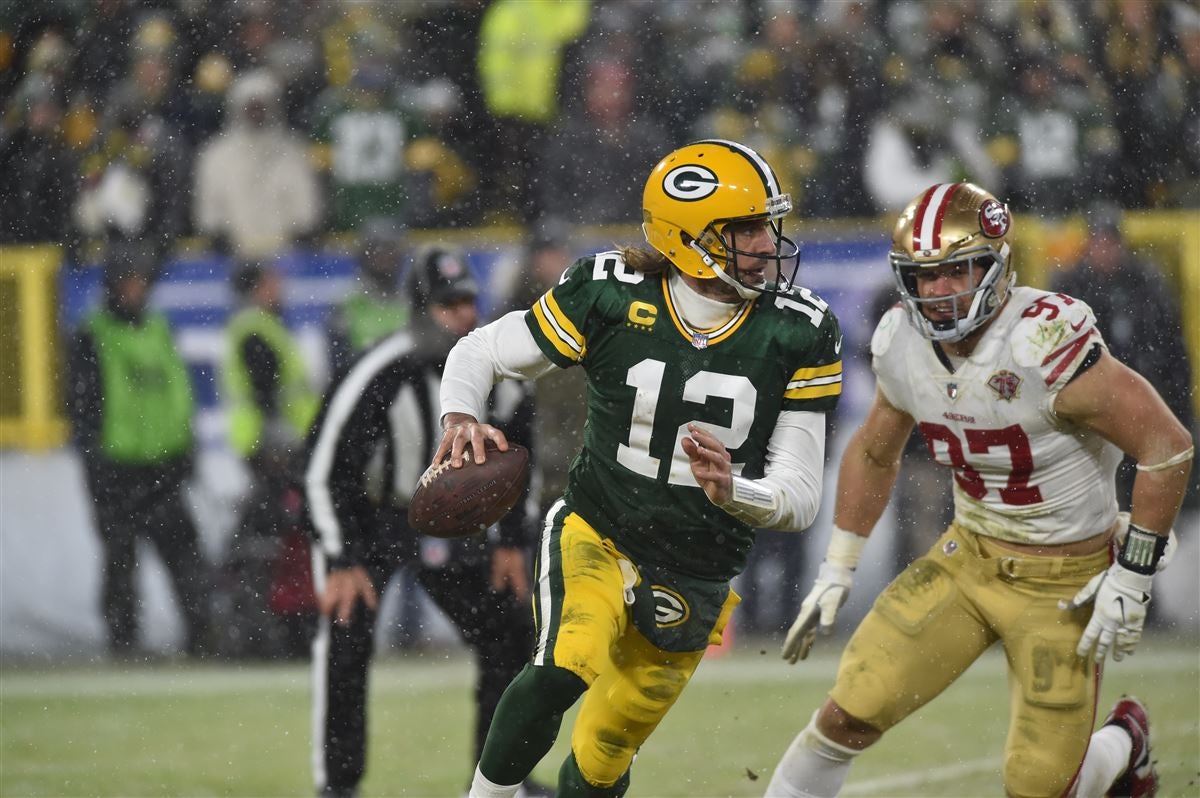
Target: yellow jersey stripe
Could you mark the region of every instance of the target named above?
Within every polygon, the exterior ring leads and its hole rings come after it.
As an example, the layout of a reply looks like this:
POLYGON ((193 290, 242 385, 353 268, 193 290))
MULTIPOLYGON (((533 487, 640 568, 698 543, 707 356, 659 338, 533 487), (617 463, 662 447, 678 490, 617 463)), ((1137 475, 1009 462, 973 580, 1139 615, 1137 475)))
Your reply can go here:
POLYGON ((827 385, 817 385, 809 387, 798 388, 786 391, 784 395, 785 399, 814 399, 823 397, 840 395, 841 391, 841 381, 827 385))
POLYGON ((562 356, 574 362, 578 362, 583 356, 561 336, 549 317, 541 300, 533 305, 533 312, 543 336, 549 341, 562 356))
POLYGON ((546 307, 550 312, 552 319, 560 330, 572 339, 581 356, 585 348, 586 340, 570 319, 562 310, 558 304, 552 289, 543 296, 541 301, 545 303, 546 307))
POLYGON ((839 374, 842 372, 842 360, 837 362, 821 366, 813 367, 800 368, 792 375, 791 380, 805 380, 839 374))

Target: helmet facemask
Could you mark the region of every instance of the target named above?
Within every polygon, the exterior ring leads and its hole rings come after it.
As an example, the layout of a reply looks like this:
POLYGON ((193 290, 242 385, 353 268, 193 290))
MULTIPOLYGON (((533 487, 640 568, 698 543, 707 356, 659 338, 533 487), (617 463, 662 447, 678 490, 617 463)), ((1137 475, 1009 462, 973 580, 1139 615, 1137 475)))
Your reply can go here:
POLYGON ((1016 275, 1008 270, 1009 246, 1003 243, 1000 250, 987 246, 961 251, 952 258, 936 262, 919 263, 907 257, 905 253, 894 251, 888 256, 902 302, 911 322, 926 339, 937 341, 961 341, 994 317, 1003 304, 1016 275), (921 297, 918 288, 918 275, 921 271, 961 263, 966 263, 973 283, 981 267, 984 271, 977 283, 958 293, 932 297, 921 297), (948 318, 935 321, 927 316, 923 309, 936 304, 949 304, 953 314, 948 318), (971 297, 970 305, 964 312, 961 308, 962 299, 971 297))
POLYGON ((728 220, 715 220, 706 227, 697 240, 693 240, 690 245, 718 279, 730 286, 744 299, 749 300, 761 294, 781 294, 789 292, 794 283, 799 267, 799 249, 796 243, 784 235, 781 218, 765 218, 771 229, 774 246, 774 254, 753 252, 739 248, 735 227, 760 220, 741 218, 728 220), (744 282, 737 266, 737 258, 739 256, 768 261, 767 272, 761 285, 751 285, 744 282), (772 261, 775 268, 774 281, 771 280, 770 267, 772 261))

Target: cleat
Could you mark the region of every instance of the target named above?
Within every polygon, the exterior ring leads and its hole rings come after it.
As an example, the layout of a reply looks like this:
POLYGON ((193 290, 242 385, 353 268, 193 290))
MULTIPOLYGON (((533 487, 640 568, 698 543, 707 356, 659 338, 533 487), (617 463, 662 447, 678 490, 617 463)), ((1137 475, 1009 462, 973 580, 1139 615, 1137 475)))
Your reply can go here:
POLYGON ((1124 798, 1151 798, 1156 795, 1158 786, 1158 775, 1151 760, 1149 723, 1146 708, 1139 700, 1131 696, 1124 696, 1116 703, 1104 722, 1103 726, 1118 725, 1128 733, 1132 741, 1132 748, 1129 762, 1125 770, 1113 784, 1106 795, 1124 798))

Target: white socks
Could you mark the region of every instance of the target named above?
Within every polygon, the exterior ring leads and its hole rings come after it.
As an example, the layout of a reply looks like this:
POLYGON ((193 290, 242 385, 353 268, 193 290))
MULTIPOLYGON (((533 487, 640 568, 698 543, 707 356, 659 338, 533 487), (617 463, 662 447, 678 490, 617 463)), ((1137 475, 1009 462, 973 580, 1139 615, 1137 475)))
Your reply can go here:
POLYGON ((1115 725, 1102 726, 1091 736, 1088 749, 1081 767, 1075 793, 1076 798, 1098 798, 1104 795, 1129 764, 1132 751, 1132 740, 1127 732, 1115 725))
POLYGON ((836 743, 825 736, 816 727, 817 713, 814 713, 809 725, 797 735, 777 766, 766 791, 767 798, 833 798, 838 795, 848 774, 852 759, 861 752, 836 743))
POLYGON ((501 785, 493 783, 484 776, 477 766, 473 778, 469 793, 469 798, 513 798, 522 787, 521 783, 510 785, 501 785))

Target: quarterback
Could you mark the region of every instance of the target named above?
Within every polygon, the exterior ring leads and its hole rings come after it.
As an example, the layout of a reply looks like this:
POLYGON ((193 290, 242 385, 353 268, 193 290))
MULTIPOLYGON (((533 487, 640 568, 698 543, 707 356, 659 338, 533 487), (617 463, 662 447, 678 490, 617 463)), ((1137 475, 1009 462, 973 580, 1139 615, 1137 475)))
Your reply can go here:
POLYGON ((1145 707, 1135 699, 1123 698, 1094 735, 1097 692, 1105 656, 1119 659, 1133 651, 1141 635, 1154 574, 1168 562, 1171 529, 1185 491, 1194 449, 1189 435, 1146 381, 1109 355, 1090 309, 1077 298, 1016 286, 1011 248, 1012 222, 1007 207, 977 185, 935 184, 908 204, 894 228, 890 261, 901 301, 881 319, 870 345, 878 389, 867 418, 849 442, 840 466, 834 525, 825 560, 784 644, 785 659, 806 658, 818 629, 828 632, 849 590, 864 544, 887 503, 899 470, 901 449, 916 424, 934 458, 952 471, 955 519, 934 547, 900 574, 881 594, 843 652, 834 688, 778 764, 766 794, 773 796, 833 796, 839 793, 853 760, 887 731, 942 692, 993 643, 1001 642, 1008 663, 1011 716, 1003 763, 1004 785, 1009 796, 1153 795, 1156 787, 1145 707), (1123 450, 1139 461, 1131 514, 1119 514, 1113 477, 1123 450))
POLYGON ((718 641, 738 598, 728 581, 742 570, 756 527, 798 531, 812 523, 820 502, 826 412, 834 408, 841 389, 841 332, 825 301, 793 283, 799 250, 782 232, 782 218, 792 209, 770 166, 753 150, 733 142, 708 139, 671 152, 654 168, 643 190, 643 232, 654 251, 637 249, 601 253, 575 262, 529 311, 511 313, 463 338, 449 357, 440 393, 445 435, 433 462, 449 452, 452 464, 461 466, 465 446, 482 463, 485 438, 506 449, 502 432, 479 421, 490 386, 503 377, 535 378, 553 369, 582 365, 588 376, 587 418, 582 449, 572 464, 566 492, 545 517, 534 588, 537 636, 530 664, 509 684, 493 720, 471 788, 471 796, 510 796, 553 744, 564 712, 586 693, 573 730, 571 752, 560 769, 558 795, 623 796, 634 755, 679 696, 709 645, 718 641))

